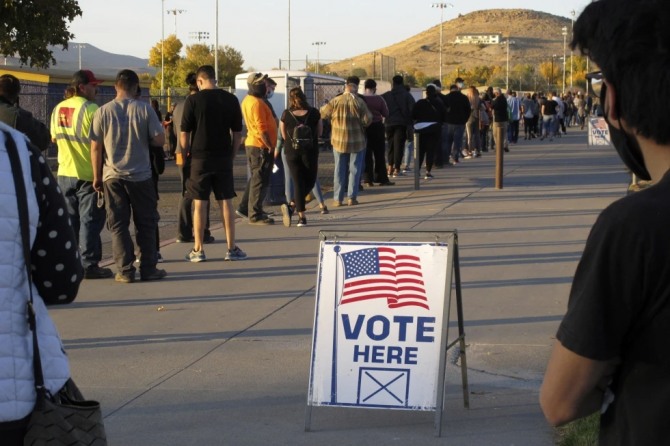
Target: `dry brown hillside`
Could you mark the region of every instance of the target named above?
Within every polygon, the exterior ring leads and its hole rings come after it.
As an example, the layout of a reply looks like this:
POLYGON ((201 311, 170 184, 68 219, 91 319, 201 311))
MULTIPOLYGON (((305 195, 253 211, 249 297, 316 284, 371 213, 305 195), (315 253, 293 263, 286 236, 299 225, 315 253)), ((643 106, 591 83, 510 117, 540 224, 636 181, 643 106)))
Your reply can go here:
MULTIPOLYGON (((567 42, 567 55, 571 54, 569 47, 571 24, 571 19, 533 10, 517 9, 493 9, 472 12, 444 22, 443 37, 443 74, 446 79, 458 69, 470 69, 476 66, 506 65, 506 45, 471 45, 453 44, 457 34, 501 33, 504 40, 510 38, 510 68, 517 64, 529 64, 538 65, 543 62, 551 61, 552 55, 563 57, 563 42, 562 27, 566 26, 568 31, 567 42)), ((439 70, 439 24, 414 36, 384 48, 380 48, 376 52, 396 58, 396 71, 413 73, 419 70, 429 77, 437 77, 439 70)), ((354 66, 365 69, 368 75, 372 74, 373 53, 370 52, 330 64, 326 70, 347 75, 354 66)), ((379 72, 379 55, 376 55, 377 73, 379 72)), ((555 59, 556 64, 562 64, 561 60, 555 59)))

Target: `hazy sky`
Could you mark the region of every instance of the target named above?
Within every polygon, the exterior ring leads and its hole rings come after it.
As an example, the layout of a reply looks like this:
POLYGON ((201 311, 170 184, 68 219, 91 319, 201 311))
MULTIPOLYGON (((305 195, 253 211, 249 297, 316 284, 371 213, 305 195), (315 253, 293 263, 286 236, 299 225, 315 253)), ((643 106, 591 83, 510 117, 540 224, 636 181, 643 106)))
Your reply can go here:
MULTIPOLYGON (((346 58, 392 45, 440 23, 441 9, 432 7, 435 2, 420 0, 219 0, 219 44, 231 46, 241 52, 245 60, 244 67, 265 70, 279 65, 279 58, 284 59, 283 68, 289 53, 289 3, 291 28, 291 59, 302 68, 304 59, 317 60, 317 50, 322 63, 346 58), (326 42, 321 45, 313 45, 314 42, 326 42)), ((98 0, 79 0, 83 15, 72 22, 70 29, 75 35, 74 42, 89 43, 105 51, 147 58, 150 48, 161 40, 163 23, 166 37, 175 33, 175 17, 177 36, 185 46, 199 42, 191 34, 199 32, 209 32, 209 45, 215 42, 215 11, 217 0, 115 0, 109 3, 98 0)), ((504 0, 470 0, 453 2, 442 11, 445 22, 464 14, 481 9, 506 8, 532 9, 570 18, 573 10, 578 15, 591 0, 504 0)), ((492 32, 505 32, 505 22, 493 26, 492 32)), ((554 32, 560 40, 560 29, 554 32)))

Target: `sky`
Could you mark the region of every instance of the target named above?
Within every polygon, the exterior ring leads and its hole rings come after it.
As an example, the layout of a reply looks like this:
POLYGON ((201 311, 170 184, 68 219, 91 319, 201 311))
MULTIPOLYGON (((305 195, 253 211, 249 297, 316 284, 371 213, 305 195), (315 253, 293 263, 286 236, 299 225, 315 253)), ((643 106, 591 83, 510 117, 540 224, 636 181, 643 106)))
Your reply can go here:
MULTIPOLYGON (((554 1, 532 0, 476 0, 445 2, 447 8, 432 7, 436 2, 421 0, 218 0, 115 0, 109 3, 98 0, 78 0, 83 13, 68 26, 76 43, 88 43, 108 52, 147 58, 151 47, 159 43, 164 32, 165 37, 175 33, 185 46, 197 43, 196 33, 209 33, 209 39, 200 43, 215 44, 216 6, 218 1, 218 45, 229 45, 242 53, 245 69, 266 70, 279 66, 280 58, 284 69, 289 57, 289 34, 292 68, 303 67, 305 58, 323 63, 344 59, 392 45, 439 24, 442 16, 445 22, 476 10, 501 8, 510 9, 531 9, 569 18, 574 10, 577 17, 590 0, 562 0, 554 1), (291 28, 289 33, 289 15, 291 28)), ((504 22, 495 26, 495 32, 505 31, 504 22)))

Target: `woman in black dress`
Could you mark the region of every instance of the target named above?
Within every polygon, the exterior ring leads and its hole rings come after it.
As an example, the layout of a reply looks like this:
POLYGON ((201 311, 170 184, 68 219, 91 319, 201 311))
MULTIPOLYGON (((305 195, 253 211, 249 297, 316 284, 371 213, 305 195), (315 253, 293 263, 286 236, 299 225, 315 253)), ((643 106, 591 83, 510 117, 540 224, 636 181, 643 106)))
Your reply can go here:
POLYGON ((318 164, 318 139, 322 131, 322 122, 319 111, 307 103, 307 98, 299 86, 289 90, 289 106, 282 114, 280 124, 280 130, 285 143, 284 148, 288 166, 294 185, 294 205, 299 217, 298 226, 306 226, 305 207, 305 197, 312 189, 317 178, 318 164), (306 125, 311 129, 312 139, 311 144, 294 140, 294 129, 301 125, 306 125))

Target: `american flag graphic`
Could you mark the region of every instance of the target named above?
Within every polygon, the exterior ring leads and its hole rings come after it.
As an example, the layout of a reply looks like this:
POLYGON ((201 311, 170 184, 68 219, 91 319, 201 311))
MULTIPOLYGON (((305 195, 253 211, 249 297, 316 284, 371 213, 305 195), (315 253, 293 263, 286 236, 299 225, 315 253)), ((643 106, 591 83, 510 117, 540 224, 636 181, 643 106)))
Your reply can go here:
POLYGON ((418 256, 403 254, 396 254, 396 249, 385 247, 377 247, 357 250, 340 255, 343 262, 344 272, 343 291, 340 305, 372 299, 386 299, 388 308, 399 308, 409 306, 416 306, 429 309, 428 301, 422 276, 420 260, 418 256))

